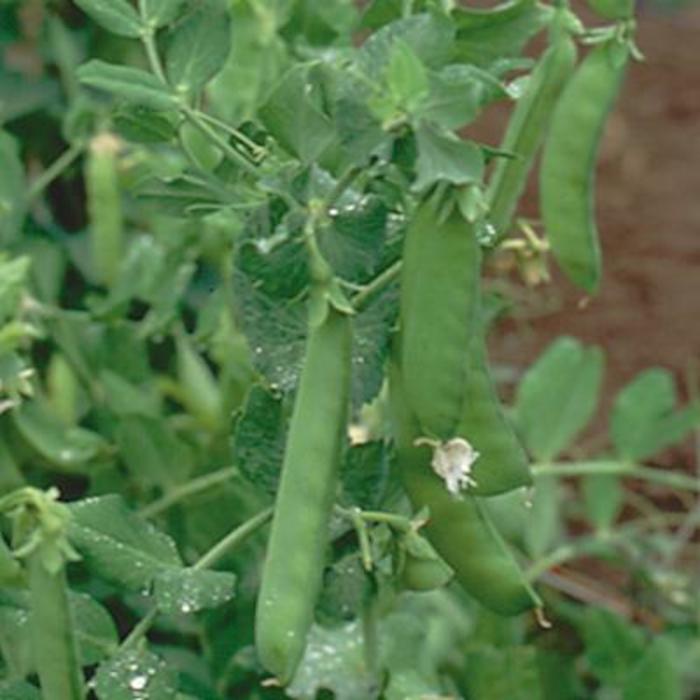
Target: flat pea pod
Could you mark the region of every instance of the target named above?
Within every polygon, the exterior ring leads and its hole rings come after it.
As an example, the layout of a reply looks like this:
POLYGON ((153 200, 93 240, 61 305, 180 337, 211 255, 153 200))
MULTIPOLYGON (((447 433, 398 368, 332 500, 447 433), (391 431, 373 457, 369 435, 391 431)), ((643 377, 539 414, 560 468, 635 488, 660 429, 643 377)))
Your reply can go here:
POLYGON ((400 300, 401 345, 400 350, 400 364, 405 383, 406 400, 417 418, 423 435, 446 440, 453 436, 463 410, 467 368, 462 358, 476 320, 481 257, 473 225, 465 221, 455 209, 445 221, 440 224, 436 199, 426 199, 419 204, 408 226, 404 244, 400 300))
POLYGON ((57 567, 47 566, 47 558, 41 554, 44 545, 40 545, 28 558, 29 587, 30 595, 30 626, 33 650, 43 698, 47 700, 81 700, 85 697, 83 680, 68 595, 64 563, 57 567))
POLYGON ((394 363, 390 369, 390 393, 397 446, 397 457, 401 482, 415 509, 429 508, 430 518, 424 530, 429 540, 442 559, 454 570, 456 579, 469 595, 487 608, 502 615, 515 615, 529 609, 541 607, 541 601, 525 578, 512 554, 496 529, 480 500, 467 494, 461 497, 449 493, 444 483, 432 470, 430 464, 430 451, 424 447, 414 447, 412 440, 415 429, 414 419, 406 405, 400 372, 394 363))
POLYGON ((456 433, 469 442, 479 455, 472 467, 472 474, 475 484, 468 489, 471 495, 492 496, 530 485, 532 481, 527 455, 505 415, 491 379, 487 361, 485 340, 481 328, 472 337, 465 351, 467 400, 456 433))
POLYGON ((108 131, 94 137, 90 144, 85 167, 85 176, 88 212, 90 221, 91 245, 92 258, 96 277, 100 283, 111 286, 116 279, 123 252, 123 215, 118 177, 117 156, 120 146, 119 139, 108 131))
POLYGON ((576 45, 565 30, 561 29, 555 33, 551 44, 542 56, 530 77, 524 94, 518 101, 510 120, 500 149, 511 154, 511 158, 501 158, 497 160, 485 194, 489 210, 489 222, 493 228, 493 234, 498 241, 506 234, 524 187, 535 156, 543 140, 558 98, 576 63, 576 45))
POLYGON ((553 115, 551 127, 545 144, 540 172, 540 201, 542 218, 554 255, 565 274, 576 284, 591 294, 599 287, 602 265, 599 238, 595 222, 594 199, 595 163, 604 126, 619 90, 629 53, 628 46, 615 40, 594 47, 577 69, 562 93, 553 115))
POLYGON ((313 610, 321 585, 330 514, 333 502, 349 401, 351 356, 351 318, 328 304, 324 319, 310 330, 305 359, 291 419, 282 470, 256 611, 255 636, 258 655, 262 663, 284 685, 291 680, 304 653, 307 635, 313 620, 313 610))

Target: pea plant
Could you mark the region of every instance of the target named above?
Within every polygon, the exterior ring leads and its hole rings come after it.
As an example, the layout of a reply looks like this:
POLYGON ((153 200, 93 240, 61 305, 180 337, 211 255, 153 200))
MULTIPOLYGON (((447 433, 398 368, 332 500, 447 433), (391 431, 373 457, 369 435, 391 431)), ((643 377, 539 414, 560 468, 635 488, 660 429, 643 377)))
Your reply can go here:
POLYGON ((628 0, 590 0, 597 21, 587 28, 566 4, 516 0, 482 9, 449 0, 197 0, 88 0, 0 3, 0 251, 0 699, 23 700, 412 699, 526 700, 684 698, 700 691, 697 543, 700 480, 683 470, 660 467, 659 453, 685 440, 700 423, 700 408, 691 377, 687 404, 680 406, 672 373, 657 367, 642 372, 614 398, 608 435, 594 450, 579 438, 599 407, 605 350, 558 337, 512 387, 494 382, 486 336, 519 301, 498 291, 491 262, 504 254, 516 255, 524 285, 545 281, 550 258, 583 294, 596 293, 603 270, 593 202, 596 153, 628 63, 636 59, 633 8, 628 0), (511 112, 500 142, 482 143, 474 133, 498 102, 511 112), (520 219, 518 202, 535 163, 539 177, 539 221, 520 219))

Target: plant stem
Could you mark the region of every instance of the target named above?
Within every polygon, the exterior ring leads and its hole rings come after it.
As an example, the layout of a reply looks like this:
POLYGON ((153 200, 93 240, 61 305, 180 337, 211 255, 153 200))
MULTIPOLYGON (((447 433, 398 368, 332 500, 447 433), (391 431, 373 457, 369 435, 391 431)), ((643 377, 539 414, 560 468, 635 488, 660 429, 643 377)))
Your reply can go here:
POLYGON ((606 474, 640 479, 675 489, 700 492, 700 480, 672 471, 630 463, 603 460, 597 461, 570 463, 544 464, 537 464, 532 467, 534 476, 547 476, 570 477, 606 474))
POLYGON ((27 193, 27 201, 30 202, 37 198, 48 186, 52 182, 64 172, 83 151, 85 147, 84 143, 80 142, 72 145, 54 160, 29 186, 27 193))
POLYGON ((159 612, 157 607, 153 607, 148 612, 134 627, 121 644, 119 651, 124 651, 134 646, 148 631, 157 617, 159 612))
POLYGON ((143 32, 141 36, 141 40, 144 47, 149 65, 153 73, 166 85, 167 81, 160 58, 158 54, 153 31, 143 32))
POLYGON ((261 157, 265 150, 265 148, 254 142, 243 133, 234 127, 219 119, 197 109, 196 114, 210 124, 219 128, 227 132, 251 150, 251 151, 256 158, 261 157))
POLYGON ((333 207, 345 192, 352 184, 362 171, 362 169, 358 167, 352 167, 347 170, 337 181, 333 189, 325 199, 324 202, 324 208, 326 212, 333 207))
POLYGON ((222 150, 226 157, 247 172, 257 178, 258 174, 256 167, 234 148, 213 129, 200 115, 201 114, 183 103, 180 108, 185 117, 209 139, 213 143, 222 150))
POLYGON ((145 518, 151 518, 161 513, 184 499, 229 481, 238 474, 238 468, 230 466, 220 469, 189 481, 174 488, 166 494, 140 509, 139 514, 145 518))
POLYGON ((357 311, 361 311, 367 304, 370 298, 377 292, 392 282, 398 275, 402 266, 402 260, 399 259, 388 267, 362 288, 352 299, 352 305, 357 311))
POLYGON ((195 563, 192 568, 197 569, 202 569, 210 567, 226 554, 234 549, 241 544, 267 522, 272 516, 274 508, 270 507, 255 515, 239 526, 231 532, 216 544, 195 563))

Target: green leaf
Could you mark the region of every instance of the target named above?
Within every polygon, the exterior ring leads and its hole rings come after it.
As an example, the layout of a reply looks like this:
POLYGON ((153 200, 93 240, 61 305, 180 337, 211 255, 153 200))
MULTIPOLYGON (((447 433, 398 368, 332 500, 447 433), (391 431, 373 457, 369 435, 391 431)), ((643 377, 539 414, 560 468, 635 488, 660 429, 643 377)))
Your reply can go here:
POLYGON ((641 630, 618 616, 601 608, 588 608, 584 616, 582 630, 585 646, 585 656, 592 671, 602 682, 617 686, 621 685, 626 679, 631 667, 637 662, 644 652, 646 644, 641 630))
POLYGON ((108 444, 99 434, 80 427, 71 427, 67 429, 39 400, 39 398, 24 404, 12 412, 13 424, 24 440, 38 453, 52 465, 66 471, 85 471, 91 461, 107 454, 108 444))
POLYGON ((428 75, 424 65, 408 44, 400 38, 393 43, 386 75, 386 82, 390 93, 395 103, 404 107, 406 111, 411 112, 418 107, 427 95, 429 87, 428 75))
MULTIPOLYGON (((6 132, 0 130, 0 160, 3 174, 0 180, 0 246, 6 246, 15 241, 20 233, 25 213, 25 195, 27 187, 23 164, 20 158, 18 142, 6 132)), ((0 291, 0 303, 4 302, 0 291)))
POLYGON ((100 371, 99 379, 105 395, 105 400, 111 411, 120 416, 135 415, 133 414, 155 417, 160 416, 160 399, 153 386, 147 383, 139 385, 129 381, 120 375, 107 369, 100 371))
POLYGON ((115 129, 124 139, 136 143, 159 143, 173 140, 177 132, 176 125, 178 115, 174 112, 167 112, 159 111, 138 105, 129 105, 116 110, 112 115, 112 123, 115 129))
POLYGON ((612 475, 590 475, 585 477, 582 482, 584 502, 587 517, 598 530, 604 532, 609 532, 621 510, 624 503, 624 493, 619 477, 612 475))
POLYGON ((284 453, 287 424, 287 417, 282 397, 266 390, 257 384, 250 389, 241 417, 237 422, 233 438, 233 462, 239 466, 242 474, 254 484, 271 494, 276 492, 284 453))
POLYGON ((28 256, 24 256, 12 258, 7 258, 4 253, 0 252, 0 327, 18 314, 21 301, 26 289, 31 260, 28 256))
POLYGON ((97 23, 105 29, 114 34, 127 37, 136 38, 141 35, 143 27, 140 17, 134 7, 125 0, 75 0, 76 4, 97 23))
POLYGON ((177 18, 183 10, 186 0, 138 0, 145 22, 154 28, 159 28, 171 22, 177 18))
POLYGON ((186 94, 198 91, 221 70, 225 63, 231 47, 230 17, 224 3, 217 0, 207 0, 200 4, 180 23, 173 30, 169 37, 165 57, 165 67, 168 80, 178 93, 186 94))
POLYGON ((184 480, 193 468, 193 455, 187 444, 180 440, 163 418, 132 414, 121 419, 117 428, 115 437, 121 457, 135 479, 144 484, 158 486, 162 488, 170 487, 184 480))
POLYGON ((460 62, 480 66, 487 66, 501 59, 520 54, 524 46, 531 37, 542 29, 550 20, 552 9, 539 4, 534 0, 510 0, 491 9, 484 10, 461 6, 456 8, 453 14, 453 19, 457 29, 455 45, 455 56, 460 62))
POLYGON ((130 511, 118 495, 110 495, 75 502, 68 505, 73 515, 68 531, 69 539, 83 557, 88 568, 95 574, 135 591, 148 590, 157 575, 166 570, 183 567, 173 540, 167 535, 162 533, 130 511))
POLYGON ((23 577, 22 567, 12 554, 1 534, 0 535, 0 586, 9 586, 21 584, 23 577))
POLYGON ((348 502, 365 510, 374 510, 378 508, 386 494, 387 484, 389 476, 389 456, 387 446, 383 441, 375 441, 352 446, 346 451, 341 469, 341 478, 343 493, 348 502))
POLYGON ((4 682, 0 682, 0 697, 4 700, 41 700, 41 696, 37 687, 23 681, 8 681, 4 682))
POLYGON ((293 4, 289 20, 282 28, 281 34, 294 42, 298 42, 301 37, 310 44, 316 46, 328 46, 337 40, 339 36, 350 37, 357 18, 357 11, 353 4, 343 0, 326 0, 320 3, 315 0, 296 0, 293 4))
POLYGON ((667 370, 659 368, 651 368, 639 374, 634 380, 621 390, 616 398, 611 415, 611 436, 617 452, 620 457, 631 460, 639 460, 644 459, 671 445, 681 441, 696 426, 700 423, 700 407, 696 405, 690 406, 683 410, 676 411, 677 400, 675 383, 672 374, 667 370))
POLYGON ((341 623, 346 623, 359 617, 370 593, 372 585, 371 580, 363 567, 359 553, 356 551, 337 560, 324 574, 323 588, 317 606, 317 612, 320 622, 327 627, 341 623))
POLYGON ((139 698, 148 698, 148 700, 172 700, 176 695, 176 671, 171 668, 157 655, 145 648, 128 648, 99 666, 93 680, 93 686, 98 700, 135 700, 139 698))
POLYGON ((652 642, 639 661, 632 667, 624 684, 623 693, 623 700, 681 700, 683 694, 680 674, 676 666, 673 647, 669 640, 663 637, 657 637, 652 642))
POLYGON ((529 369, 518 387, 515 406, 517 424, 529 450, 538 459, 545 462, 551 460, 568 448, 575 437, 587 424, 596 409, 603 374, 604 358, 601 350, 596 347, 586 348, 573 338, 562 337, 553 342, 529 369))
POLYGON ((91 87, 108 92, 118 98, 157 110, 168 110, 176 106, 176 98, 158 78, 147 72, 137 68, 107 63, 101 60, 93 59, 82 65, 77 72, 80 82, 91 87))
POLYGON ((61 98, 61 89, 59 83, 54 79, 30 77, 23 73, 14 73, 4 70, 0 74, 0 124, 4 124, 47 108, 61 98))
POLYGON ((543 557, 560 540, 563 533, 563 527, 561 511, 561 492, 559 480, 553 476, 537 478, 532 506, 528 514, 524 535, 527 552, 535 559, 543 557))
POLYGON ((235 575, 229 572, 202 570, 191 568, 184 569, 170 569, 162 571, 155 578, 153 591, 159 610, 167 614, 190 614, 204 609, 217 607, 227 602, 233 598, 236 579, 235 575))
POLYGON ((481 182, 485 162, 481 148, 472 142, 462 140, 450 132, 442 130, 428 123, 421 123, 415 131, 418 155, 416 166, 416 179, 413 185, 414 190, 421 191, 438 182, 444 181, 457 185, 481 182))
POLYGON ((363 654, 362 630, 358 621, 344 626, 328 629, 315 625, 311 629, 305 654, 295 676, 286 691, 289 696, 301 700, 314 700, 321 689, 332 692, 335 700, 368 700, 377 696, 373 691, 376 680, 367 671, 363 654))
POLYGON ((501 649, 486 647, 467 654, 467 685, 469 696, 479 700, 544 700, 540 681, 535 649, 532 645, 501 649))
POLYGON ((283 148, 298 158, 304 163, 310 163, 316 160, 331 143, 335 134, 332 122, 322 111, 320 105, 320 91, 308 65, 297 64, 284 74, 258 112, 258 116, 264 126, 283 148))

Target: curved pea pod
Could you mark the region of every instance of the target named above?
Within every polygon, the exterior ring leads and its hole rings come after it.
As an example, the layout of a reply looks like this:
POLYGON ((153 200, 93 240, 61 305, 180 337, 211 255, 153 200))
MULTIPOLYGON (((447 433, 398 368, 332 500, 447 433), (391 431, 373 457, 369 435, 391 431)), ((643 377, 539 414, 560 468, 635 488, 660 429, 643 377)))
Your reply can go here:
POLYGON ((485 341, 480 330, 472 338, 466 351, 466 385, 467 397, 461 419, 456 432, 470 444, 479 454, 472 467, 472 476, 475 483, 469 490, 471 495, 491 496, 532 484, 528 458, 505 415, 491 379, 487 362, 485 341))
POLYGON ((180 140, 185 151, 195 164, 200 168, 207 171, 213 171, 221 162, 223 158, 223 154, 217 147, 212 145, 208 138, 196 127, 188 122, 184 122, 180 128, 179 134, 180 140))
POLYGON ((403 550, 399 569, 401 585, 406 589, 414 591, 428 591, 443 587, 448 584, 454 576, 454 571, 437 554, 428 541, 416 533, 412 532, 406 535, 402 543, 403 550))
POLYGON ((576 45, 568 34, 562 30, 557 33, 530 76, 525 93, 519 100, 513 112, 500 149, 513 155, 510 159, 498 158, 489 182, 486 198, 489 209, 489 223, 493 226, 495 238, 500 239, 507 232, 524 187, 535 156, 543 140, 558 98, 564 85, 573 71, 576 61, 576 45))
POLYGON ((123 216, 118 177, 117 157, 120 146, 120 140, 110 133, 106 132, 94 137, 91 142, 85 166, 85 177, 87 196, 87 205, 90 223, 92 258, 96 277, 100 283, 111 286, 117 277, 123 251, 123 216))
POLYGON ((479 500, 469 495, 457 496, 448 491, 444 482, 431 470, 429 449, 415 447, 410 439, 415 429, 410 411, 406 408, 401 375, 395 365, 390 368, 390 386, 392 410, 397 444, 397 458, 402 484, 416 511, 427 507, 431 516, 424 530, 436 551, 454 571, 456 580, 477 601, 494 612, 504 615, 514 615, 529 609, 541 607, 541 601, 525 578, 516 561, 479 500))
POLYGON ((400 305, 401 341, 399 362, 404 379, 406 400, 421 426, 422 434, 443 439, 453 437, 464 406, 467 367, 464 362, 464 353, 476 321, 480 267, 480 252, 473 225, 467 222, 455 211, 443 222, 439 223, 438 208, 434 200, 425 200, 418 206, 408 227, 404 244, 400 305))
POLYGON ((316 601, 321 585, 330 514, 333 502, 349 401, 351 354, 351 318, 329 305, 319 325, 311 328, 302 372, 290 424, 281 477, 256 610, 255 636, 258 655, 263 665, 284 684, 290 681, 303 655, 316 601))
POLYGON ((602 265, 599 238, 595 222, 594 199, 595 164, 604 125, 618 93, 629 54, 629 47, 614 40, 594 47, 578 68, 564 90, 556 107, 548 137, 545 145, 540 173, 540 199, 542 219, 554 254, 565 274, 576 284, 591 294, 599 287, 602 265))

